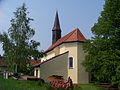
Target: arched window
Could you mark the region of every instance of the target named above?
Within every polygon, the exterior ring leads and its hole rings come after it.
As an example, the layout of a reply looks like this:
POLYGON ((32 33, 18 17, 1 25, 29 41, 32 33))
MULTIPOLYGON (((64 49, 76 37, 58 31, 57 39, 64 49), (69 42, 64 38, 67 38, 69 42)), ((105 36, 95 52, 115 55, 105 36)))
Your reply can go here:
POLYGON ((73 57, 69 57, 69 61, 68 59, 69 63, 69 68, 72 69, 73 67, 73 57))

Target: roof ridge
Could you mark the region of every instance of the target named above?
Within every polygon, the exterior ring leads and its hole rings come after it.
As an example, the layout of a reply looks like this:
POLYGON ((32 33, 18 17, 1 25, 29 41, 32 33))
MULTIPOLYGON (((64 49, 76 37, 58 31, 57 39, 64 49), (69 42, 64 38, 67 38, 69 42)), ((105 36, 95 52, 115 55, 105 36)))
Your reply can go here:
MULTIPOLYGON (((83 34, 82 34, 80 30, 78 31, 81 35, 81 37, 85 39, 86 41, 86 39, 83 34)), ((78 32, 77 35, 79 36, 78 32)))
MULTIPOLYGON (((77 30, 77 37, 80 37, 79 36, 78 32, 79 32, 81 31, 77 30)), ((78 38, 76 39, 79 40, 78 38)))
POLYGON ((72 37, 72 35, 76 30, 75 28, 75 30, 70 33, 69 33, 66 35, 64 37, 68 35, 69 35, 63 42, 67 40, 71 35, 72 37))

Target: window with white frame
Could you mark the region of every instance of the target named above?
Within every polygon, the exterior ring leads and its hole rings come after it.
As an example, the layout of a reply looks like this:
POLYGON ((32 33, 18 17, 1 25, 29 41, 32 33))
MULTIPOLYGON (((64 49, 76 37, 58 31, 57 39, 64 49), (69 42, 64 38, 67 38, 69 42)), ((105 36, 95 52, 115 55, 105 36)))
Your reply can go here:
POLYGON ((38 77, 38 69, 36 69, 36 77, 38 77))
POLYGON ((68 59, 69 63, 68 62, 69 66, 68 64, 70 70, 71 69, 73 68, 73 57, 69 57, 69 61, 68 59))

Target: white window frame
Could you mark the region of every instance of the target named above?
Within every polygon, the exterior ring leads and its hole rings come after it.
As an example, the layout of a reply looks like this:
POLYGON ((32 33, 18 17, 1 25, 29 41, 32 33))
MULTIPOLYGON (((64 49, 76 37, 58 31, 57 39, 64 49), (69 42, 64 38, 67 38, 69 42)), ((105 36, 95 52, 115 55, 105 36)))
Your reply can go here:
POLYGON ((39 69, 36 69, 36 77, 38 77, 39 69))

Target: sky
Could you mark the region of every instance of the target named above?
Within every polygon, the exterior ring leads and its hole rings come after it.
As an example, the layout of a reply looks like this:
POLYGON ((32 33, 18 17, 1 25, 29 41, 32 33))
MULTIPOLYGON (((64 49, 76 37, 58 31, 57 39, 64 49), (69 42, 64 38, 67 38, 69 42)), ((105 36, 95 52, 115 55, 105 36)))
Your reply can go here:
MULTIPOLYGON (((96 22, 97 24, 97 20, 100 15, 100 14, 103 9, 104 4, 104 0, 0 0, 0 33, 7 32, 9 27, 10 27, 10 20, 15 17, 14 16, 13 12, 15 12, 18 7, 22 6, 23 3, 25 3, 28 11, 30 12, 28 16, 29 17, 34 19, 35 20, 30 23, 32 29, 34 29, 36 33, 32 39, 37 41, 40 42, 40 47, 37 49, 42 50, 46 50, 52 43, 52 30, 54 22, 55 16, 56 11, 58 11, 60 24, 62 32, 62 36, 66 35, 67 34, 77 28, 81 29, 80 30, 86 38, 86 39, 90 39, 93 35, 92 34, 91 29, 96 22)), ((1 43, 0 45, 0 52, 1 56, 3 54, 2 45, 1 43)))

